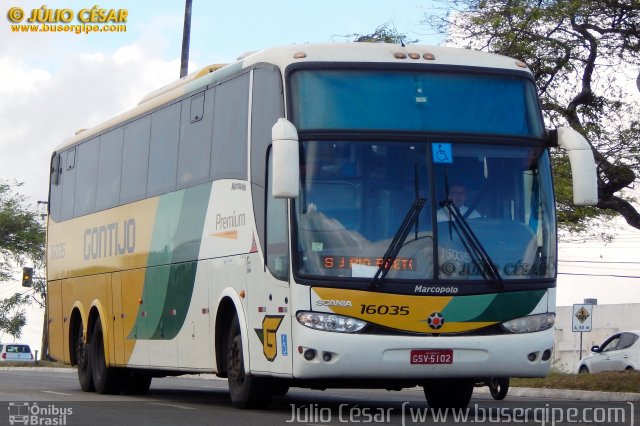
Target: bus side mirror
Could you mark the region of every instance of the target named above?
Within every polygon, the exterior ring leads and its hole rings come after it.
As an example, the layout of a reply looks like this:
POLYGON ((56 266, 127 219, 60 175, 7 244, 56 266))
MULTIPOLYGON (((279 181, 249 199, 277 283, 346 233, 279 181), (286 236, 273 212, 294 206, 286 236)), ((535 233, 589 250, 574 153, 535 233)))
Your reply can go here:
POLYGON ((271 187, 272 195, 276 198, 296 198, 299 193, 299 144, 297 130, 293 124, 284 118, 280 118, 272 128, 272 183, 271 187))
POLYGON ((585 138, 579 133, 571 128, 565 127, 559 127, 557 130, 557 141, 558 145, 567 151, 570 160, 573 186, 573 194, 574 204, 578 206, 595 206, 598 202, 598 195, 596 167, 593 154, 591 147, 585 138))

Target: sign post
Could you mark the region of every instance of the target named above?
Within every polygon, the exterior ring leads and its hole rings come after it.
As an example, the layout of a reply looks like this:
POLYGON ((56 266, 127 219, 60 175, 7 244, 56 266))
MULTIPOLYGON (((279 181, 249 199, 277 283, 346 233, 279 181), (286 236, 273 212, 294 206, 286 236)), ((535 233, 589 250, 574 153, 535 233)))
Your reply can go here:
POLYGON ((594 304, 573 304, 572 329, 573 332, 580 332, 580 348, 579 359, 582 359, 582 352, 583 332, 591 332, 592 328, 593 308, 594 304))

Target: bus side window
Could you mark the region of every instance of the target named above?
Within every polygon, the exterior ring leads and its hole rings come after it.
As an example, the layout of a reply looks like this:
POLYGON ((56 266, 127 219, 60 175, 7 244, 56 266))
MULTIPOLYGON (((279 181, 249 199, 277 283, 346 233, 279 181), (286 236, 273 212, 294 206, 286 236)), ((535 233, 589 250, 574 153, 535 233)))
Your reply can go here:
POLYGON ((144 198, 146 192, 150 137, 151 115, 146 116, 128 124, 125 127, 123 155, 121 184, 120 195, 120 203, 123 204, 139 200, 144 198))
POLYGON ((151 197, 176 190, 176 183, 177 165, 181 107, 181 103, 177 102, 152 113, 151 122, 151 132, 148 169, 147 196, 151 197))
POLYGON ((52 159, 51 166, 50 189, 48 209, 48 212, 51 218, 55 221, 59 221, 61 203, 62 189, 62 172, 63 162, 62 160, 64 153, 60 153, 55 155, 52 159))
POLYGON ((211 157, 211 180, 224 179, 247 179, 247 152, 249 97, 249 74, 247 73, 223 83, 215 88, 215 97, 212 150, 211 157))
POLYGON ((118 205, 120 196, 121 177, 124 129, 123 127, 119 127, 101 136, 100 141, 100 152, 98 164, 98 174, 96 202, 96 210, 101 210, 113 207, 118 205))
POLYGON ((99 137, 96 137, 79 145, 77 149, 77 177, 76 182, 74 207, 73 211, 75 216, 81 216, 95 211, 96 192, 99 149, 99 137))
POLYGON ((73 217, 74 201, 76 181, 76 171, 75 164, 76 148, 74 147, 64 153, 62 159, 64 161, 64 165, 62 174, 62 192, 61 196, 60 219, 63 220, 69 219, 73 217))
POLYGON ((274 277, 284 281, 288 280, 289 264, 289 259, 287 221, 288 216, 287 211, 287 199, 274 198, 271 194, 272 174, 272 162, 271 153, 269 153, 268 170, 268 175, 266 225, 266 248, 267 266, 274 277))
POLYGON ((183 100, 180 127, 180 139, 178 153, 178 189, 186 188, 209 181, 211 150, 214 95, 213 88, 183 100))

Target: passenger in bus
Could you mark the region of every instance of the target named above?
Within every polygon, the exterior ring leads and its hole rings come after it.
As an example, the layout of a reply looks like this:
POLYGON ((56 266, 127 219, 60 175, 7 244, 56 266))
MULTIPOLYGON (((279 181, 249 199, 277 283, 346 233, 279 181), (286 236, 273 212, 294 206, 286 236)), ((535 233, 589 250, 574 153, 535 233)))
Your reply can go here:
MULTIPOLYGON (((449 192, 449 199, 465 219, 474 219, 482 217, 479 212, 473 209, 469 212, 469 208, 465 205, 466 199, 466 189, 464 185, 460 183, 455 183, 451 185, 449 192)), ((437 221, 439 222, 451 220, 449 211, 445 208, 440 208, 437 212, 437 221)))

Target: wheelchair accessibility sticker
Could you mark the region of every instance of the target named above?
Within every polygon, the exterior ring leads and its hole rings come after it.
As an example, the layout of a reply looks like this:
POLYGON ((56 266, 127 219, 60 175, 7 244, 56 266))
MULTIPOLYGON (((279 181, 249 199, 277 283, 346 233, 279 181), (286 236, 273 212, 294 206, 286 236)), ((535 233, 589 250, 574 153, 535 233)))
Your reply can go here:
POLYGON ((433 143, 432 148, 433 162, 437 164, 449 164, 453 163, 452 148, 451 143, 433 143))

